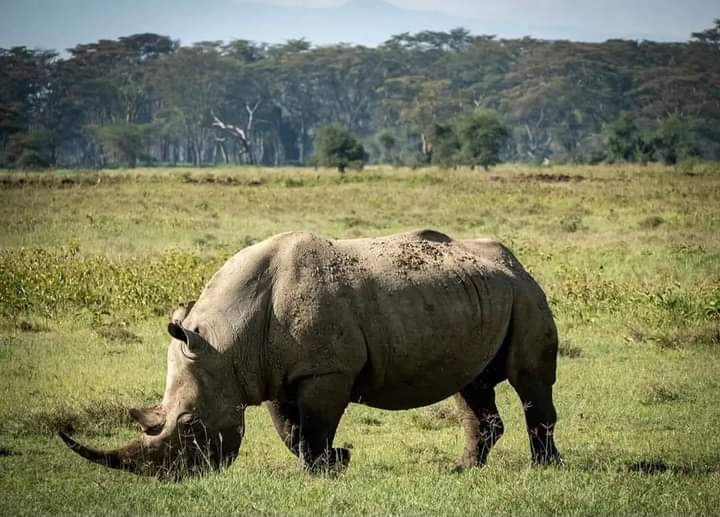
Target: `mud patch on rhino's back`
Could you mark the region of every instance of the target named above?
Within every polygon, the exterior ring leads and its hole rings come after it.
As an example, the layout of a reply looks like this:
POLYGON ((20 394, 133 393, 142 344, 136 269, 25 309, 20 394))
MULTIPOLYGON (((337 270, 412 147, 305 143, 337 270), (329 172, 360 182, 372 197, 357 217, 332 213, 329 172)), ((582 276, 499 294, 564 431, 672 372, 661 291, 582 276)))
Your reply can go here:
POLYGON ((400 271, 407 270, 411 270, 418 271, 430 267, 439 265, 449 251, 447 243, 439 243, 435 241, 418 240, 418 241, 401 242, 397 248, 394 258, 394 263, 400 271))

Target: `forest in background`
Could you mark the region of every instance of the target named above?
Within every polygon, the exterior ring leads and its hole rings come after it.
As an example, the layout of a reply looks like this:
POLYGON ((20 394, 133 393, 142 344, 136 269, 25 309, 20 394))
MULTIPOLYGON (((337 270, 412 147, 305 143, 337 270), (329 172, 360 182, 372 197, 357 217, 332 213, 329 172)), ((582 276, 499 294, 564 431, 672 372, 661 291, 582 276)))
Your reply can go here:
POLYGON ((101 167, 147 165, 204 164, 313 165, 313 139, 321 128, 332 125, 348 130, 364 144, 370 162, 414 166, 445 162, 448 126, 472 113, 491 113, 508 129, 500 157, 506 161, 542 163, 596 163, 604 161, 662 161, 669 163, 692 158, 719 160, 720 152, 720 19, 712 28, 692 35, 687 43, 617 40, 596 43, 500 38, 490 35, 473 35, 464 29, 397 34, 376 48, 348 45, 314 46, 306 40, 290 40, 278 46, 244 40, 203 42, 184 47, 168 36, 148 33, 78 45, 64 53, 18 47, 0 50, 0 168, 101 167))

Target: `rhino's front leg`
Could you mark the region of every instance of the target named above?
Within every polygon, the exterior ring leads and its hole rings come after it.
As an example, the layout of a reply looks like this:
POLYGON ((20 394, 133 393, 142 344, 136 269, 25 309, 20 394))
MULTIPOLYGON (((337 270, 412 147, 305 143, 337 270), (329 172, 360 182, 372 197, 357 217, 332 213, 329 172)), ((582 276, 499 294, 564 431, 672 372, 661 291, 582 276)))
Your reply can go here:
POLYGON ((350 451, 344 448, 333 448, 332 445, 337 427, 344 411, 349 403, 351 390, 354 379, 346 374, 330 374, 304 378, 297 384, 297 408, 300 421, 299 436, 299 456, 305 468, 312 472, 321 472, 333 468, 344 467, 350 462, 350 451))

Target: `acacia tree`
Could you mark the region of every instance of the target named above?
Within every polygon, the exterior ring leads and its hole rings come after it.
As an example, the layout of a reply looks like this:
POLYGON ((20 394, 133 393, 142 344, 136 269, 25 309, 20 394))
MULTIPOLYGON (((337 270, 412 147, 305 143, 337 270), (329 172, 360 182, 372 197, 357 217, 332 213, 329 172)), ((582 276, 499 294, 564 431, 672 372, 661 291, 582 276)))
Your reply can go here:
POLYGON ((148 139, 153 129, 151 125, 147 124, 131 124, 124 122, 118 123, 91 129, 91 134, 105 151, 114 154, 117 161, 126 163, 129 168, 135 168, 139 159, 143 158, 147 153, 148 139))
MULTIPOLYGON (((697 33, 686 43, 662 43, 613 40, 598 44, 473 36, 463 29, 399 34, 375 49, 346 45, 314 46, 302 39, 279 45, 257 44, 249 41, 209 42, 182 48, 166 36, 143 34, 75 46, 66 58, 21 48, 0 49, 0 163, 11 165, 27 147, 27 162, 72 165, 102 165, 107 145, 101 146, 95 128, 120 124, 154 124, 148 151, 159 162, 191 161, 195 164, 215 160, 270 164, 305 163, 313 134, 320 126, 338 124, 364 139, 386 128, 398 139, 392 154, 417 165, 442 161, 458 152, 458 142, 442 139, 451 134, 458 138, 455 125, 447 126, 453 118, 480 108, 497 110, 513 130, 512 160, 578 160, 599 154, 604 127, 623 113, 631 113, 639 127, 652 132, 673 115, 691 123, 697 149, 705 158, 720 159, 720 63, 717 44, 720 21, 713 28, 697 33)), ((664 142, 678 141, 665 135, 664 142)), ((647 159, 649 149, 640 152, 647 159)))
POLYGON ((494 111, 480 110, 458 119, 450 125, 437 125, 435 130, 436 136, 436 151, 433 157, 434 162, 444 166, 454 165, 463 165, 472 167, 481 166, 486 170, 500 162, 500 154, 510 135, 509 131, 494 111))
POLYGON ((27 149, 26 158, 22 165, 47 166, 55 163, 56 135, 51 123, 54 78, 53 69, 57 54, 53 52, 28 49, 24 47, 15 47, 11 49, 0 49, 0 166, 13 165, 23 154, 23 149, 27 149))
POLYGON ((211 110, 213 120, 212 126, 218 129, 223 136, 216 139, 217 146, 223 155, 226 163, 228 162, 224 136, 228 136, 235 142, 238 153, 245 163, 254 165, 263 160, 262 156, 258 156, 257 148, 263 149, 262 136, 257 134, 257 127, 267 100, 268 89, 253 64, 241 63, 231 67, 227 72, 226 94, 220 106, 211 110))
POLYGON ((714 20, 714 27, 700 32, 693 32, 692 35, 693 40, 705 44, 715 47, 715 49, 720 50, 720 18, 714 20))
POLYGON ((387 130, 382 130, 375 137, 380 148, 381 156, 381 160, 385 163, 392 164, 396 164, 398 159, 396 152, 397 142, 396 136, 391 132, 387 130))
POLYGON ((318 165, 330 167, 336 167, 339 172, 344 173, 347 167, 358 169, 362 169, 368 159, 368 155, 365 150, 363 145, 346 129, 334 126, 325 126, 318 130, 315 138, 316 158, 318 165))
POLYGON ((652 155, 652 143, 648 140, 644 138, 641 134, 634 117, 629 114, 624 114, 607 125, 604 130, 605 136, 605 142, 608 159, 613 162, 647 161, 652 155))
POLYGON ((454 167, 460 164, 460 153, 462 145, 458 135, 456 125, 452 124, 436 124, 434 131, 434 145, 432 158, 432 162, 443 167, 454 167))
POLYGON ((691 122, 685 118, 677 115, 671 115, 662 121, 659 126, 656 137, 658 158, 662 160, 665 164, 673 165, 680 161, 692 158, 697 157, 699 153, 696 143, 695 131, 691 122))
POLYGON ((387 107, 397 113, 398 124, 406 125, 417 130, 420 135, 420 151, 426 163, 432 161, 433 147, 433 132, 436 126, 449 119, 451 115, 457 112, 458 104, 450 89, 450 80, 430 80, 421 76, 405 76, 394 79, 390 79, 385 82, 385 102, 387 107))
POLYGON ((228 68, 221 53, 219 42, 203 42, 190 47, 184 47, 158 61, 153 76, 160 100, 163 106, 165 114, 172 117, 174 121, 172 125, 182 127, 182 137, 185 141, 187 158, 197 167, 203 163, 208 145, 213 136, 212 113, 215 108, 223 104, 226 93, 228 68))
POLYGON ((268 85, 273 102, 289 120, 290 130, 278 135, 278 140, 284 143, 286 159, 300 165, 304 165, 308 154, 309 136, 310 130, 319 121, 323 98, 316 93, 314 86, 315 82, 310 72, 314 66, 308 43, 303 40, 291 40, 285 45, 274 48, 271 57, 262 63, 262 71, 268 76, 274 78, 268 85))

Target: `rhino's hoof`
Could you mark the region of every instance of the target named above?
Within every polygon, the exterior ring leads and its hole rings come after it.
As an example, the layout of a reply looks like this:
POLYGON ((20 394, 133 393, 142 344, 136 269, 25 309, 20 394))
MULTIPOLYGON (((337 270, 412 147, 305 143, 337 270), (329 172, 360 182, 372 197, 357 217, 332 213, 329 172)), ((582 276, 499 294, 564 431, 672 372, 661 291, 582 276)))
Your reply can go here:
POLYGON ((331 455, 334 456, 334 464, 339 465, 346 468, 350 461, 351 453, 349 449, 345 448, 336 448, 331 451, 331 455))
POLYGON ((545 455, 535 455, 533 458, 533 466, 536 467, 559 466, 565 465, 562 457, 557 453, 553 454, 545 455))
POLYGON ((461 460, 460 462, 456 463, 452 469, 451 468, 451 473, 455 474, 459 474, 470 469, 475 468, 480 468, 484 467, 485 463, 478 461, 471 461, 461 460))
POLYGON ((321 456, 314 461, 310 465, 306 465, 306 469, 313 474, 336 474, 341 472, 346 468, 349 463, 351 454, 349 450, 345 448, 334 448, 327 451, 321 456))

